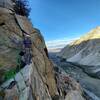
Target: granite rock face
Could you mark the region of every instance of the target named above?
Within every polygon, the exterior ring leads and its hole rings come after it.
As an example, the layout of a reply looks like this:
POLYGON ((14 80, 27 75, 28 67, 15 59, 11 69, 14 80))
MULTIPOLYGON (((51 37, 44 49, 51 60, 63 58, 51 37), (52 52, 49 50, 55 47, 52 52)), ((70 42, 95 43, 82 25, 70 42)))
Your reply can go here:
POLYGON ((14 78, 13 78, 1 85, 1 89, 4 89, 5 93, 5 100, 36 100, 34 99, 39 100, 37 99, 42 100, 51 100, 51 96, 50 95, 47 87, 45 83, 44 85, 42 78, 40 77, 38 72, 33 63, 31 64, 26 66, 16 74, 14 78), (8 87, 12 84, 10 83, 14 81, 18 82, 11 88, 9 89, 8 87))
MULTIPOLYGON (((26 73, 25 72, 21 72, 17 73, 14 79, 15 80, 17 81, 18 88, 14 87, 11 91, 15 91, 15 89, 18 93, 22 91, 23 92, 22 97, 23 97, 24 92, 27 93, 30 91, 37 97, 38 95, 38 98, 45 98, 45 95, 48 100, 50 100, 51 96, 53 96, 57 94, 57 90, 55 80, 54 78, 53 67, 52 63, 50 62, 47 56, 48 53, 46 48, 44 40, 39 30, 34 28, 33 27, 30 21, 24 16, 17 15, 9 9, 0 7, 0 45, 0 81, 1 83, 4 82, 4 76, 6 72, 17 67, 17 60, 19 53, 23 48, 23 34, 22 29, 31 36, 32 46, 32 55, 33 55, 31 68, 33 70, 32 73, 26 71, 30 70, 29 68, 25 69, 26 73), (30 77, 31 83, 28 81, 27 81, 30 77), (30 76, 25 75, 27 74, 31 74, 30 76), (22 78, 22 74, 24 75, 22 78), (44 96, 44 97, 40 97, 40 96, 44 96), (28 85, 30 86, 25 86, 28 85), (47 87, 48 85, 48 89, 47 87), (30 88, 31 86, 31 90, 30 88), (35 86, 36 85, 38 86, 35 86)), ((9 91, 11 90, 7 90, 6 93, 7 93, 6 98, 8 98, 10 92, 9 91)), ((45 99, 40 99, 43 100, 45 99)), ((13 95, 12 93, 11 95, 13 95)))
MULTIPOLYGON (((42 36, 40 31, 32 26, 32 25, 28 18, 24 16, 18 15, 13 11, 13 7, 12 9, 9 9, 5 7, 0 6, 0 100, 44 100, 62 100, 66 99, 62 97, 64 93, 61 90, 61 94, 58 92, 59 88, 57 85, 60 82, 56 81, 56 75, 55 74, 54 67, 53 63, 49 59, 48 55, 48 51, 46 47, 45 42, 42 36), (26 65, 15 73, 10 79, 6 80, 5 79, 5 74, 11 70, 15 70, 17 68, 18 64, 18 60, 19 52, 23 50, 23 39, 24 39, 23 35, 23 31, 29 35, 32 43, 31 48, 31 52, 32 56, 31 63, 26 65), (59 99, 54 99, 56 97, 59 99)), ((74 89, 78 91, 78 93, 81 95, 82 90, 79 88, 79 90, 77 90, 77 88, 74 89)), ((73 81, 73 84, 77 82, 73 81)), ((59 81, 60 79, 61 78, 57 78, 59 81)), ((72 87, 70 91, 73 90, 72 87)), ((5 2, 8 0, 4 0, 5 2)))

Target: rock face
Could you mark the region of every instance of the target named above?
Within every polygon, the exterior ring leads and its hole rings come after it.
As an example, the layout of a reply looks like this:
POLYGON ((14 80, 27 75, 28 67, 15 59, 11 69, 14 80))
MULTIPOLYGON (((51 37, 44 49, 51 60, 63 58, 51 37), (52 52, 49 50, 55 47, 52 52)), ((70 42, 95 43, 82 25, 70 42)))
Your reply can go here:
POLYGON ((79 39, 66 46, 60 53, 59 56, 64 57, 62 58, 66 58, 67 61, 76 63, 81 65, 82 68, 88 73, 92 75, 94 75, 98 77, 100 76, 100 27, 98 27, 94 29, 84 36, 83 36, 79 39), (86 65, 87 66, 82 66, 82 65, 86 65))
POLYGON ((85 100, 85 98, 83 96, 83 90, 79 83, 77 82, 72 78, 59 66, 60 67, 56 66, 56 65, 55 63, 55 68, 54 66, 56 76, 57 86, 59 94, 63 97, 62 98, 61 100, 85 100))
MULTIPOLYGON (((77 80, 77 83, 78 81, 81 85, 82 89, 84 92, 84 97, 86 97, 86 100, 100 100, 100 89, 99 85, 100 83, 100 79, 99 79, 92 77, 83 71, 82 68, 69 62, 63 61, 61 60, 63 59, 57 56, 56 55, 55 53, 55 57, 53 53, 51 56, 50 54, 50 59, 52 59, 54 63, 67 73, 68 75, 77 80)), ((74 81, 73 83, 75 83, 74 81)))
MULTIPOLYGON (((53 63, 49 60, 48 56, 48 52, 43 38, 40 31, 32 26, 31 22, 29 21, 27 17, 19 15, 17 15, 14 11, 12 5, 11 7, 10 5, 11 9, 9 9, 4 6, 0 6, 0 100, 64 100, 65 98, 60 99, 62 97, 61 96, 58 91, 60 89, 56 86, 59 82, 57 83, 55 76, 54 67, 53 63), (31 46, 31 52, 32 56, 31 63, 29 64, 27 64, 19 70, 18 67, 18 61, 19 53, 25 49, 24 47, 23 49, 23 40, 24 38, 23 33, 28 35, 29 36, 32 43, 31 46), (53 99, 57 97, 58 99, 53 99), (6 80, 5 77, 8 77, 6 80)), ((75 90, 77 90, 80 96, 81 94, 82 96, 82 91, 80 88, 78 91, 76 87, 75 90)), ((6 4, 7 0, 4 0, 6 4)), ((73 81, 73 84, 77 82, 73 81)), ((70 91, 73 90, 72 87, 70 91)), ((69 96, 72 97, 73 95, 69 96)), ((59 77, 58 80, 60 80, 59 77)), ((9 1, 11 3, 10 0, 9 1)))
POLYGON ((17 73, 14 78, 13 78, 9 80, 3 84, 1 85, 1 89, 4 89, 5 87, 5 100, 36 100, 34 99, 38 100, 37 98, 39 98, 39 100, 43 100, 44 100, 45 97, 45 100, 52 100, 51 99, 51 97, 48 90, 46 86, 43 82, 42 78, 40 77, 38 72, 33 63, 32 64, 25 66, 24 69, 20 70, 21 71, 17 73), (16 84, 11 88, 9 88, 11 84, 11 82, 12 82, 15 81, 18 83, 16 84))
MULTIPOLYGON (((22 98, 24 94, 26 97, 28 94, 26 94, 30 91, 33 93, 29 94, 30 95, 34 95, 35 98, 40 98, 40 100, 44 100, 43 98, 47 98, 46 100, 51 100, 51 97, 55 96, 57 93, 56 83, 55 82, 53 70, 53 66, 51 62, 49 60, 47 56, 47 51, 44 40, 39 30, 32 27, 32 25, 28 19, 24 16, 17 15, 13 12, 10 10, 6 8, 0 7, 0 80, 1 84, 4 80, 4 77, 6 72, 16 68, 18 63, 17 60, 20 51, 23 50, 23 33, 21 29, 21 28, 27 33, 31 36, 32 46, 32 55, 33 55, 31 67, 24 69, 27 71, 25 72, 20 72, 12 79, 17 81, 17 86, 15 85, 12 90, 7 90, 6 93, 7 94, 5 98, 8 98, 9 95, 15 95, 17 93, 20 94, 21 91, 21 96, 17 97, 15 96, 15 98, 22 98), (16 93, 10 94, 10 91, 15 91, 16 93), (31 74, 30 76, 26 76, 29 74, 31 74), (30 71, 28 73, 28 70, 32 70, 30 71), (22 78, 22 74, 24 75, 22 78), (30 80, 30 82, 28 81, 26 80, 30 80), (25 85, 29 84, 28 85, 28 86, 25 85), (20 28, 19 26, 20 24, 20 28)), ((28 100, 26 99, 20 99, 23 100, 28 100)))

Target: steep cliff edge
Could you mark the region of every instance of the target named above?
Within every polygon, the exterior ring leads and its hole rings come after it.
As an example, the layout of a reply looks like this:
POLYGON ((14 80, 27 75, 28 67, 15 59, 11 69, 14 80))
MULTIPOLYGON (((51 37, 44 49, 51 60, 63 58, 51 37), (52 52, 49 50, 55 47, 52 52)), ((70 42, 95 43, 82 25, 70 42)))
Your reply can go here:
MULTIPOLYGON (((6 2, 7 2, 6 5, 8 5, 8 1, 9 1, 10 6, 8 6, 0 7, 0 100, 48 100, 73 100, 73 98, 76 98, 78 100, 84 100, 84 98, 82 96, 82 91, 80 86, 74 79, 74 82, 71 78, 70 83, 65 82, 68 86, 64 87, 66 88, 60 89, 65 86, 64 85, 65 83, 61 85, 61 88, 59 88, 57 84, 59 84, 63 79, 62 80, 58 77, 56 79, 56 72, 54 71, 54 67, 53 63, 49 60, 48 56, 48 52, 43 38, 40 31, 32 26, 32 25, 28 18, 25 16, 20 15, 16 14, 14 10, 13 9, 12 3, 10 0, 2 0, 6 2), (26 49, 23 45, 25 45, 23 43, 25 36, 27 36, 30 38, 31 42, 31 47, 30 49, 26 49), (19 55, 22 55, 22 51, 24 51, 26 50, 28 51, 24 53, 28 53, 28 55, 26 57, 27 60, 23 60, 27 62, 22 63, 22 57, 19 55), (31 58, 30 63, 27 63, 28 57, 29 59, 29 53, 30 55, 31 53, 31 58), (69 94, 62 93, 66 91, 62 90, 65 89, 68 93, 69 94), (65 98, 62 98, 64 94, 65 98), (60 93, 58 90, 60 90, 61 89, 60 93), (77 95, 77 97, 74 96, 77 95), (60 79, 61 81, 59 82, 60 79), (70 86, 70 90, 69 88, 70 86)), ((63 75, 59 73, 58 72, 58 76, 61 76, 63 75)), ((67 76, 68 77, 69 76, 65 75, 63 76, 67 76)))

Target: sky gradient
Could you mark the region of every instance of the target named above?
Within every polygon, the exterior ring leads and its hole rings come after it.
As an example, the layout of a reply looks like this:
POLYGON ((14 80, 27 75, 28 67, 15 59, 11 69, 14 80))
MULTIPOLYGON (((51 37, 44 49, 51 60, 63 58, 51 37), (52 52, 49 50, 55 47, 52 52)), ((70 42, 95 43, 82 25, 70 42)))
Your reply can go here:
POLYGON ((61 40, 62 41, 63 39, 67 41, 81 36, 85 33, 89 31, 97 26, 100 26, 100 0, 29 0, 30 6, 32 10, 31 9, 30 17, 32 22, 35 28, 36 26, 42 33, 47 43, 53 40, 53 41, 57 40, 57 41, 61 40))

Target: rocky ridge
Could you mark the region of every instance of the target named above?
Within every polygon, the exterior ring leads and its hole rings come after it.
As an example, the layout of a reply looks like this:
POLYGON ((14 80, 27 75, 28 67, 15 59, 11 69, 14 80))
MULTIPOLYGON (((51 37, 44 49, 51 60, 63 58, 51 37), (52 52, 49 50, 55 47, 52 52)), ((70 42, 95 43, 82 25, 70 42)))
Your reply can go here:
POLYGON ((68 62, 72 62, 79 65, 83 68, 83 70, 89 74, 98 78, 100 78, 100 27, 96 27, 96 28, 89 32, 87 32, 89 33, 83 36, 79 39, 67 45, 58 55, 62 57, 63 58, 65 58, 68 62))

